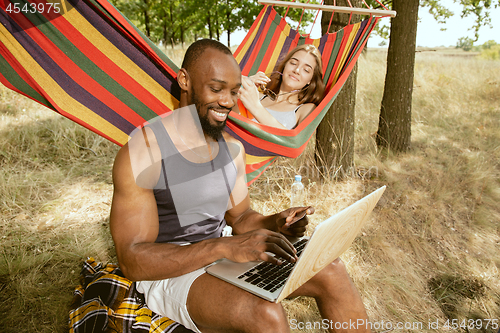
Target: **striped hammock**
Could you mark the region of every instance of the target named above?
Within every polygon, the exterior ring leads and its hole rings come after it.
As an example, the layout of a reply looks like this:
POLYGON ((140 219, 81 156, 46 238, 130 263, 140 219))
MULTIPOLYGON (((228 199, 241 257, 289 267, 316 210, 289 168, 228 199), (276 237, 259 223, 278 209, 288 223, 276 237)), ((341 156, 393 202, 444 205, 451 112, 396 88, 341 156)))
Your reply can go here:
MULTIPOLYGON (((147 124, 149 120, 167 114, 178 107, 180 91, 176 81, 177 66, 107 0, 61 0, 58 12, 44 0, 0 0, 0 81, 6 86, 40 103, 119 145, 126 144, 133 129, 147 124)), ((243 142, 247 153, 247 180, 250 185, 279 156, 296 157, 300 155, 314 131, 337 95, 352 69, 378 19, 372 17, 360 23, 349 25, 339 32, 326 35, 319 39, 312 39, 301 36, 280 17, 272 7, 265 6, 235 54, 244 75, 251 75, 259 71, 270 73, 278 60, 297 45, 307 43, 315 44, 322 54, 324 66, 323 70, 327 93, 322 103, 294 130, 283 130, 251 122, 243 107, 241 115, 231 111, 226 131, 243 142)))

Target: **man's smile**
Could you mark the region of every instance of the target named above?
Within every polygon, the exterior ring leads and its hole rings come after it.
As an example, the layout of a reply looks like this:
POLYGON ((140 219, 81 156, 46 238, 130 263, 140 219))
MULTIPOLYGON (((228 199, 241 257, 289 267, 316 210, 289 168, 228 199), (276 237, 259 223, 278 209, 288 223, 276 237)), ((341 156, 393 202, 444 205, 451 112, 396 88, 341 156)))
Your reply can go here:
POLYGON ((213 108, 209 108, 209 110, 214 117, 216 121, 224 122, 226 119, 228 115, 229 111, 223 111, 225 112, 217 111, 213 108))

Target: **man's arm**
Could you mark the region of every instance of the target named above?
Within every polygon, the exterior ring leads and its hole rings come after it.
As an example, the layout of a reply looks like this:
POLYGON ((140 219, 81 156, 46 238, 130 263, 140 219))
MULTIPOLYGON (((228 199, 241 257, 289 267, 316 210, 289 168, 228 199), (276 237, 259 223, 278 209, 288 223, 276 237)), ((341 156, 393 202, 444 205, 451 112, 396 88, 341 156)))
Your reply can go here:
POLYGON ((239 141, 225 134, 226 141, 239 146, 239 155, 233 156, 237 169, 237 178, 235 188, 233 189, 231 202, 235 203, 225 214, 226 221, 233 229, 233 234, 242 234, 253 230, 264 229, 282 233, 291 236, 304 236, 308 222, 307 217, 301 218, 298 217, 305 215, 302 213, 310 214, 314 213, 314 208, 310 207, 298 207, 289 209, 273 215, 265 216, 255 211, 250 208, 250 199, 247 191, 245 165, 245 153, 243 145, 239 141))

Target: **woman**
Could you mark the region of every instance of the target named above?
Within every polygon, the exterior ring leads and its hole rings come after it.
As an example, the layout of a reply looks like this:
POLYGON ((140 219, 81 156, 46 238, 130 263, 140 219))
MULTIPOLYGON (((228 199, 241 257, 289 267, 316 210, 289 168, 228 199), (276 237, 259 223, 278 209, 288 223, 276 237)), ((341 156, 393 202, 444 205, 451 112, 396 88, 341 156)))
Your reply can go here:
POLYGON ((239 97, 244 106, 254 117, 257 122, 270 126, 286 129, 291 129, 298 125, 322 100, 325 88, 322 79, 322 64, 321 55, 315 46, 308 44, 296 47, 281 61, 269 79, 264 73, 260 72, 251 77, 243 77, 239 97), (263 87, 263 93, 259 93, 257 86, 263 87))

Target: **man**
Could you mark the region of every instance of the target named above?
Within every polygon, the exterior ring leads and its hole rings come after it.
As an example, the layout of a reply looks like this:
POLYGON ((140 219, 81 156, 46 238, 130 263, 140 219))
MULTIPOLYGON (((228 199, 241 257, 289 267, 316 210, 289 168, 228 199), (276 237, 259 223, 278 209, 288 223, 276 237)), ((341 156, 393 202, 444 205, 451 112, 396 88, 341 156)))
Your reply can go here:
MULTIPOLYGON (((252 210, 244 179, 244 152, 241 143, 222 132, 229 112, 236 104, 241 81, 241 72, 229 49, 216 41, 202 40, 192 44, 187 51, 177 80, 181 89, 180 110, 137 132, 129 142, 118 152, 113 169, 114 191, 110 224, 120 266, 127 278, 137 282, 137 289, 144 294, 148 307, 153 311, 177 321, 195 332, 237 331, 254 332, 286 332, 290 330, 285 312, 280 304, 269 302, 205 273, 204 267, 224 257, 237 262, 263 260, 280 265, 284 260, 293 262, 297 259, 293 247, 284 235, 301 236, 306 231, 307 217, 292 224, 294 216, 305 210, 311 215, 315 210, 311 207, 290 209, 272 216, 264 216, 252 210), (226 222, 232 228, 234 237, 220 237, 226 222), (272 251, 276 256, 266 254, 272 251)), ((302 295, 315 297, 322 316, 334 322, 349 323, 360 319, 367 320, 364 306, 341 261, 337 260, 295 291, 290 297, 302 295)))

